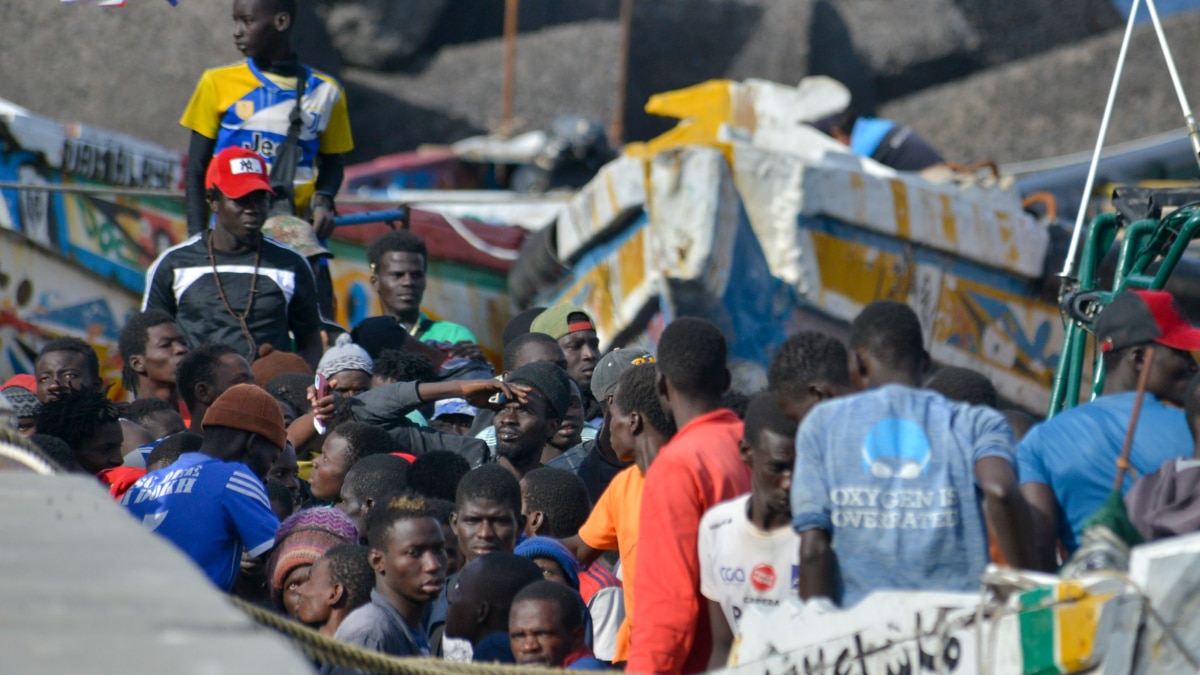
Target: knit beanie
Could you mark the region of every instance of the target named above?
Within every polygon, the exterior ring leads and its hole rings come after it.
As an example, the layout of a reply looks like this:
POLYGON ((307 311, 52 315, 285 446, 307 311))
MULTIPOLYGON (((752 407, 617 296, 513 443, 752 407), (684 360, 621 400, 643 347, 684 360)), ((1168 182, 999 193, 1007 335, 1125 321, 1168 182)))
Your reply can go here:
POLYGON ((294 353, 276 350, 271 344, 263 344, 259 349, 257 358, 251 366, 256 386, 264 387, 278 375, 289 373, 301 373, 310 376, 314 374, 312 369, 302 357, 294 353))
POLYGON ((405 342, 410 336, 394 317, 387 316, 365 318, 352 330, 351 334, 353 342, 361 347, 373 358, 378 358, 385 349, 402 349, 405 342))
POLYGON ((339 335, 334 346, 324 353, 316 371, 327 378, 331 378, 338 373, 349 370, 357 370, 365 372, 369 375, 373 374, 374 364, 372 358, 365 349, 353 343, 351 335, 344 333, 339 335))
POLYGON ((41 407, 40 401, 34 393, 18 385, 0 389, 0 393, 11 405, 13 413, 19 417, 36 417, 41 407))
POLYGON ((576 558, 564 545, 554 538, 542 536, 535 536, 525 540, 513 550, 516 555, 532 560, 538 558, 548 558, 558 563, 563 570, 572 589, 579 591, 579 576, 580 566, 576 558))
POLYGON ((333 547, 344 544, 358 544, 359 536, 355 523, 339 509, 320 507, 297 512, 283 521, 275 535, 276 547, 267 564, 267 578, 270 583, 272 599, 278 608, 283 609, 282 602, 283 585, 288 575, 297 568, 306 565, 311 565, 333 547))
POLYGON ((202 422, 202 428, 207 429, 213 426, 221 426, 259 434, 282 450, 286 447, 287 436, 282 411, 278 402, 260 387, 250 384, 240 384, 232 387, 216 399, 206 413, 202 422))
POLYGON ((551 413, 560 420, 564 418, 571 404, 572 392, 570 378, 564 370, 555 364, 547 362, 535 362, 520 367, 510 373, 507 382, 511 384, 526 384, 540 392, 548 401, 551 413))

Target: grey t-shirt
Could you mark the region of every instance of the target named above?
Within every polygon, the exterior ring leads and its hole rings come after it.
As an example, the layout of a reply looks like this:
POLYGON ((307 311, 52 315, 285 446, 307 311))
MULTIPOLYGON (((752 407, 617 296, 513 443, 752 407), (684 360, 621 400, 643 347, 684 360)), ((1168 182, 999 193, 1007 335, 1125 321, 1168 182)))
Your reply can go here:
MULTIPOLYGON (((355 646, 395 656, 421 657, 430 655, 427 639, 420 632, 420 627, 414 628, 408 626, 395 608, 376 590, 372 590, 370 602, 352 611, 338 628, 334 636, 336 640, 355 646)), ((321 671, 321 675, 350 675, 359 671, 326 664, 321 671)))
POLYGON ((967 591, 977 589, 988 558, 987 532, 974 473, 975 463, 986 457, 1000 457, 1016 466, 1012 432, 1004 416, 989 408, 951 402, 935 392, 890 385, 820 404, 809 413, 798 430, 791 497, 793 525, 798 533, 817 528, 830 532, 842 586, 834 600, 843 607, 851 607, 872 591, 889 589, 967 591))

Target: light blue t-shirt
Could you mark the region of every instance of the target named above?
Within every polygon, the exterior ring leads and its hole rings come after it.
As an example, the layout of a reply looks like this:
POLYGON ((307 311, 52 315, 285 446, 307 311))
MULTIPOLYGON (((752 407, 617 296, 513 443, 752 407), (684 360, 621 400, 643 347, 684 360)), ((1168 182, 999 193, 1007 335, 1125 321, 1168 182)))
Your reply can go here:
POLYGON ((951 402, 936 392, 889 384, 863 393, 821 403, 808 414, 797 432, 796 457, 791 494, 794 528, 799 532, 820 528, 829 532, 837 559, 840 586, 834 601, 842 607, 851 607, 872 591, 887 589, 965 591, 977 590, 988 559, 987 533, 974 472, 975 463, 986 457, 998 457, 1015 464, 1012 434, 1007 420, 993 409, 951 402))
POLYGON ((872 157, 889 132, 895 127, 896 123, 891 120, 861 117, 855 123, 851 132, 850 148, 855 153, 865 157, 872 157))
MULTIPOLYGON (((1058 535, 1069 553, 1076 550, 1084 522, 1103 504, 1112 488, 1118 460, 1130 419, 1135 392, 1125 392, 1100 397, 1093 401, 1065 411, 1047 421, 1033 427, 1018 446, 1019 475, 1022 483, 1043 483, 1052 489, 1059 506, 1058 535)), ((1183 411, 1165 406, 1151 394, 1146 394, 1130 453, 1130 464, 1141 475, 1155 471, 1167 460, 1190 456, 1193 451, 1193 442, 1183 411)), ((1135 480, 1127 474, 1123 488, 1126 492, 1135 480)))

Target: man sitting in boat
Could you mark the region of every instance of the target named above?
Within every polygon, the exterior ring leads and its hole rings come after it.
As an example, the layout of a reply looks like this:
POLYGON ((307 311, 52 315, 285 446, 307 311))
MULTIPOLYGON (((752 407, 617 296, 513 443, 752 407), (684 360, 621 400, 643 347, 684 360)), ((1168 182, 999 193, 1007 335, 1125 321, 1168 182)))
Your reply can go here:
POLYGON ((911 127, 891 120, 861 116, 851 107, 844 111, 818 120, 812 125, 847 146, 856 154, 867 157, 900 171, 919 171, 945 162, 943 156, 924 138, 911 127))

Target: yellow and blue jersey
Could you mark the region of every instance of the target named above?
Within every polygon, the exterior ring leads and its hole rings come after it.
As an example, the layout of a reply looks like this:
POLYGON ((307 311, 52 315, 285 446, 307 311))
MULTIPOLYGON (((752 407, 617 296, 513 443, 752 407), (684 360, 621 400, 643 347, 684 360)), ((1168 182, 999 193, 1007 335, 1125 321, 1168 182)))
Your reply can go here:
MULTIPOLYGON (((216 142, 214 154, 230 146, 239 146, 259 152, 271 165, 277 147, 285 141, 296 99, 295 79, 262 72, 248 59, 238 63, 205 71, 181 119, 182 125, 216 142)), ((316 158, 318 154, 342 154, 352 150, 353 146, 344 91, 333 77, 305 67, 307 77, 302 106, 302 126, 298 141, 302 156, 296 171, 295 182, 297 212, 301 214, 310 201, 315 188, 316 158)))

